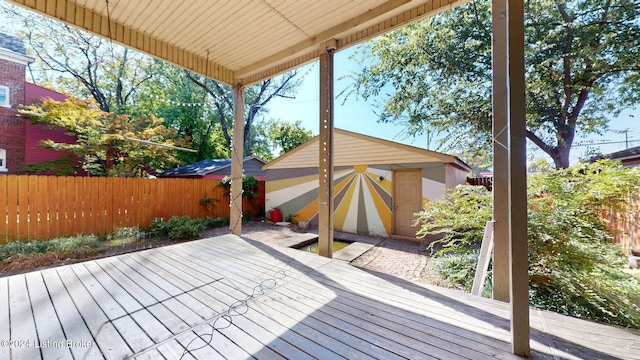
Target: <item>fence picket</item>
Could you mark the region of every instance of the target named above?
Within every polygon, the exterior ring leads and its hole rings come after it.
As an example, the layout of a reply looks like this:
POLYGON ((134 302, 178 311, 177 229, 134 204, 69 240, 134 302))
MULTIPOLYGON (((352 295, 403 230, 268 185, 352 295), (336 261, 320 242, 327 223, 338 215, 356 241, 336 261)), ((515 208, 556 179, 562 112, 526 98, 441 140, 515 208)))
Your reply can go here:
POLYGON ((7 198, 8 225, 7 223, 7 235, 9 240, 15 240, 19 239, 18 228, 18 176, 14 175, 9 175, 7 178, 7 185, 6 189, 7 193, 6 200, 7 198))
POLYGON ((46 180, 48 184, 48 190, 47 194, 48 200, 48 214, 47 218, 48 226, 48 238, 55 238, 61 236, 61 219, 58 208, 58 204, 60 201, 60 192, 58 186, 58 178, 54 176, 47 176, 46 180))
POLYGON ((8 207, 7 206, 7 176, 0 176, 0 244, 7 241, 8 231, 8 222, 7 215, 8 217, 7 211, 8 207))
POLYGON ((28 175, 25 181, 18 181, 18 205, 19 209, 18 218, 19 223, 18 226, 18 234, 19 238, 28 239, 29 235, 29 186, 28 175))

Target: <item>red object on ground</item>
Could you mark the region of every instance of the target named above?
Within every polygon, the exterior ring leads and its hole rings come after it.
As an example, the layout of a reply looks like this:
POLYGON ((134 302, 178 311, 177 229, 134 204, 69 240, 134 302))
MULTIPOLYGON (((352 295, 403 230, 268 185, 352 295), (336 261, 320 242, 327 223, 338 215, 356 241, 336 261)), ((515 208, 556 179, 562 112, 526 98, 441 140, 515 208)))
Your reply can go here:
POLYGON ((281 222, 283 221, 283 217, 282 213, 279 208, 278 210, 276 207, 276 209, 270 210, 270 217, 271 221, 275 223, 277 222, 281 222))

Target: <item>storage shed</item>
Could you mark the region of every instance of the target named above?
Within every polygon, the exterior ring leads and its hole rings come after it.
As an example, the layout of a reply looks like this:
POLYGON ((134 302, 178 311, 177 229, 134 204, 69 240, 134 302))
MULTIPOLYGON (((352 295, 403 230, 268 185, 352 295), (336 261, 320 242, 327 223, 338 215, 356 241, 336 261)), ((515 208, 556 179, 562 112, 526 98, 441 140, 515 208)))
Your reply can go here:
MULTIPOLYGON (((447 188, 465 183, 470 168, 457 157, 335 128, 334 149, 334 230, 370 235, 384 236, 415 237, 414 213, 420 210, 425 202, 442 198, 447 188)), ((307 221, 315 225, 318 221, 318 194, 319 190, 318 171, 319 154, 318 137, 316 137, 263 166, 266 178, 266 208, 279 208, 285 217, 292 216, 295 221, 307 221)))

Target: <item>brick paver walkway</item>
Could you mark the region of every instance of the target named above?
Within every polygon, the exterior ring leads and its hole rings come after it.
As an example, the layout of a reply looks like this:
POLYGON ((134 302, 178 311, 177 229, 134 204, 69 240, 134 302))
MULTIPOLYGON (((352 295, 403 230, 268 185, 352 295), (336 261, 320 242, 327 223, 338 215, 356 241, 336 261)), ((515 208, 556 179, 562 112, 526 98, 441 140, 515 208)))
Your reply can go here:
POLYGON ((428 254, 425 250, 427 245, 424 243, 405 240, 389 239, 385 239, 375 247, 352 262, 352 265, 367 269, 384 273, 411 280, 419 280, 422 272, 427 263, 428 254))

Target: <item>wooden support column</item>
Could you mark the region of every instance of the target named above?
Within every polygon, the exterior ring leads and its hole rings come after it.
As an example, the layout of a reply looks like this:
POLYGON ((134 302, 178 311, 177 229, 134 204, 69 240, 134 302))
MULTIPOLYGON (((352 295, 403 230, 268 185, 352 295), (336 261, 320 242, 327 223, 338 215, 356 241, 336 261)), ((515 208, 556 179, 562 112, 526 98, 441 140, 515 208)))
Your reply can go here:
POLYGON ((531 357, 528 290, 529 283, 528 272, 527 196, 526 159, 525 69, 524 56, 524 0, 508 0, 507 10, 508 16, 508 33, 509 123, 509 156, 510 182, 509 186, 510 196, 510 288, 512 349, 515 355, 531 357))
POLYGON ((328 46, 320 57, 320 118, 319 141, 319 226, 318 230, 319 240, 319 255, 332 258, 333 234, 333 210, 334 206, 333 191, 333 143, 334 125, 333 110, 334 106, 333 81, 333 77, 334 47, 328 46))
POLYGON ((492 49, 493 87, 492 105, 493 109, 493 209, 494 231, 493 270, 493 299, 509 302, 509 195, 508 190, 509 168, 508 147, 509 141, 508 134, 507 77, 508 73, 507 62, 507 41, 506 2, 502 0, 493 1, 492 21, 493 43, 492 49))
MULTIPOLYGON (((509 296, 511 311, 511 339, 513 353, 520 356, 530 357, 530 336, 528 286, 528 249, 527 226, 526 147, 524 41, 524 5, 522 0, 493 0, 494 68, 494 130, 494 149, 501 147, 502 132, 507 131, 507 161, 505 165, 502 149, 493 154, 498 157, 498 162, 494 164, 494 171, 502 177, 507 173, 506 193, 504 184, 499 184, 502 188, 496 189, 494 182, 494 199, 499 199, 494 204, 494 215, 497 226, 502 214, 500 207, 506 207, 508 211, 508 250, 509 296), (506 113, 506 128, 499 123, 506 113), (503 75, 507 75, 505 81, 500 80, 503 75)), ((497 258, 499 269, 503 269, 505 260, 501 254, 497 258)), ((499 241, 496 233, 496 247, 499 241)))
POLYGON ((238 84, 234 89, 234 119, 231 150, 232 150, 231 159, 231 185, 230 208, 230 229, 231 233, 240 236, 242 231, 242 191, 243 158, 244 130, 244 85, 238 84))

